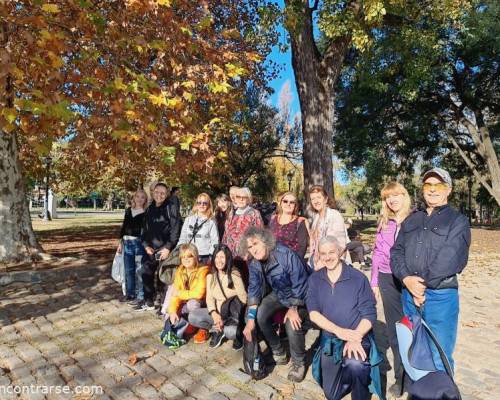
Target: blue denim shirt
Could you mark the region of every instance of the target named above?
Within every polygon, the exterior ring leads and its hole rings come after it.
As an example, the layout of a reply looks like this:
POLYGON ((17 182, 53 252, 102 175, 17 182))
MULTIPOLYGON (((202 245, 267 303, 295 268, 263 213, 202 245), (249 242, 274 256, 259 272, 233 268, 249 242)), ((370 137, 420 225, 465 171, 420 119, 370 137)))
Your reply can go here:
POLYGON ((395 276, 401 281, 408 276, 418 276, 424 279, 426 286, 431 289, 440 288, 441 283, 448 278, 453 277, 464 269, 467 263, 471 238, 469 223, 466 217, 448 205, 445 205, 434 209, 430 216, 424 211, 417 211, 408 217, 403 223, 395 244, 391 250, 391 268, 395 276))
POLYGON ((286 307, 297 306, 304 306, 307 291, 308 269, 303 259, 290 249, 283 245, 278 243, 275 248, 270 253, 268 260, 262 261, 254 259, 249 263, 249 269, 248 306, 259 305, 266 293, 266 287, 270 286, 273 292, 275 292, 281 304, 286 307))

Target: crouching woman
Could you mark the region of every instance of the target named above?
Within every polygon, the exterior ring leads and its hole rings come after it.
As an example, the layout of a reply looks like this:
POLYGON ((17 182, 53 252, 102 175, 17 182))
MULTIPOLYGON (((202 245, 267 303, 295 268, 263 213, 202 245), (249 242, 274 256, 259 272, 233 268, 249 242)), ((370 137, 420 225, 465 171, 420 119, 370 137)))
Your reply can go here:
POLYGON ((211 263, 211 271, 207 278, 207 291, 206 300, 207 308, 202 308, 195 310, 189 314, 189 323, 194 326, 211 331, 211 337, 209 345, 212 348, 217 348, 222 342, 226 338, 233 341, 233 347, 236 351, 242 347, 242 335, 243 315, 247 299, 247 295, 244 284, 239 271, 234 267, 232 255, 230 249, 226 245, 220 244, 215 249, 211 263))
POLYGON ((322 387, 328 400, 339 400, 351 392, 352 400, 362 400, 371 398, 370 391, 382 398, 378 365, 383 360, 376 348, 372 333, 372 327, 376 319, 376 302, 368 280, 363 274, 341 260, 344 250, 334 237, 328 236, 321 239, 318 246, 319 269, 309 277, 306 303, 310 318, 321 330, 320 345, 315 354, 312 368, 313 376, 322 387))
MULTIPOLYGON (((179 250, 180 265, 175 272, 173 284, 168 289, 164 304, 168 304, 165 315, 165 325, 161 335, 162 342, 169 348, 174 349, 185 343, 184 335, 185 331, 188 326, 188 317, 190 313, 201 307, 206 295, 206 277, 209 271, 208 266, 202 266, 198 264, 199 255, 196 246, 192 244, 182 244, 179 250)), ((208 335, 206 331, 201 329, 194 337, 195 341, 206 341, 208 335)))

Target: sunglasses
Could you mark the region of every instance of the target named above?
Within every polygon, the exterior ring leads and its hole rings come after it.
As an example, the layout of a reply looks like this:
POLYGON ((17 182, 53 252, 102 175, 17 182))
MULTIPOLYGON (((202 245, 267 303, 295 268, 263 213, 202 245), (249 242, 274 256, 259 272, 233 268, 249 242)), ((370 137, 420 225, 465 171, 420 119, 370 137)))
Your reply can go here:
POLYGON ((296 201, 294 200, 288 200, 284 199, 283 201, 282 199, 282 203, 286 204, 290 204, 292 205, 296 204, 296 201))
POLYGON ((447 189, 448 187, 448 185, 444 183, 439 183, 435 184, 429 183, 424 183, 423 186, 423 190, 425 191, 429 191, 433 189, 439 191, 443 191, 447 189))
POLYGON ((197 203, 195 204, 200 205, 209 205, 209 202, 203 201, 197 201, 197 203))

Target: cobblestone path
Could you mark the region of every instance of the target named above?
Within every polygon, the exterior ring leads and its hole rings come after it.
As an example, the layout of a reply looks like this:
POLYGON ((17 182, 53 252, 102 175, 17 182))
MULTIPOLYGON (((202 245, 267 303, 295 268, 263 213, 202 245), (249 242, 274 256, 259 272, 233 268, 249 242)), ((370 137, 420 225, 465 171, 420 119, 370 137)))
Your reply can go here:
MULTIPOLYGON (((176 351, 171 351, 162 346, 157 336, 163 324, 154 314, 132 312, 130 306, 116 301, 120 296, 120 287, 109 278, 109 269, 88 269, 82 276, 60 272, 57 276, 38 284, 14 283, 0 289, 0 387, 10 385, 85 386, 100 385, 103 389, 103 394, 93 396, 69 394, 34 394, 19 396, 25 399, 185 399, 324 399, 321 391, 308 372, 306 380, 299 384, 292 384, 286 378, 288 366, 279 366, 264 380, 256 382, 240 371, 242 353, 233 351, 229 342, 214 352, 207 345, 197 345, 190 343, 176 351), (137 361, 133 366, 129 359, 135 353, 137 361)), ((497 366, 500 352, 500 298, 499 283, 500 256, 497 251, 481 254, 473 253, 468 267, 461 279, 461 311, 457 348, 455 354, 457 369, 456 376, 465 400, 500 398, 500 373, 497 366)), ((310 331, 307 338, 308 347, 314 341, 318 331, 310 331)), ((380 308, 377 332, 383 328, 383 314, 380 308)), ((3 393, 0 398, 4 400, 19 397, 3 393)), ((382 348, 387 347, 382 336, 378 340, 382 348)), ((392 373, 388 372, 388 384, 392 384, 392 373)), ((390 349, 386 356, 391 359, 390 349)))

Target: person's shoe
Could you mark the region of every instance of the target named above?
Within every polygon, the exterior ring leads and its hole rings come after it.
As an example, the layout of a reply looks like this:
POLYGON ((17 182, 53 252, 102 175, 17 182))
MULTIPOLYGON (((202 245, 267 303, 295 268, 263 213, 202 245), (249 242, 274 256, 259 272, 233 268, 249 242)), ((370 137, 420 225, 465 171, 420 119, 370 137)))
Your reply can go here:
POLYGON ((207 342, 209 338, 209 335, 208 330, 200 328, 193 338, 194 343, 199 344, 201 344, 207 342))
POLYGON ((273 358, 277 366, 278 365, 284 365, 288 364, 288 360, 287 353, 285 352, 277 354, 273 353, 273 358))
POLYGON ((401 383, 399 382, 395 382, 394 384, 389 387, 388 392, 391 395, 397 398, 401 397, 403 393, 403 389, 401 383))
POLYGON ((217 332, 212 332, 210 341, 209 346, 209 347, 214 349, 218 347, 222 344, 223 340, 225 337, 225 335, 223 331, 215 331, 217 332))
POLYGON ((133 307, 134 312, 135 311, 139 311, 143 309, 142 308, 145 303, 145 302, 143 299, 142 301, 138 301, 133 307))
POLYGON ((139 312, 150 311, 154 310, 154 303, 149 301, 147 301, 139 308, 138 309, 139 305, 136 307, 134 309, 139 312))
POLYGON ((302 382, 304 379, 306 371, 306 369, 304 365, 298 365, 294 363, 291 368, 288 374, 288 380, 292 381, 293 382, 302 382))
POLYGON ((187 337, 193 336, 195 333, 197 328, 190 324, 189 323, 184 332, 184 336, 187 337))
POLYGON ((143 300, 140 300, 136 298, 133 298, 129 300, 128 299, 127 304, 134 306, 135 306, 140 303, 143 303, 143 300))
POLYGON ((170 349, 173 350, 177 349, 186 343, 187 342, 183 339, 179 339, 172 331, 168 331, 162 340, 162 343, 170 349))
POLYGON ((243 347, 243 342, 242 337, 236 336, 236 337, 233 341, 233 342, 232 346, 233 350, 238 351, 242 349, 243 347))

